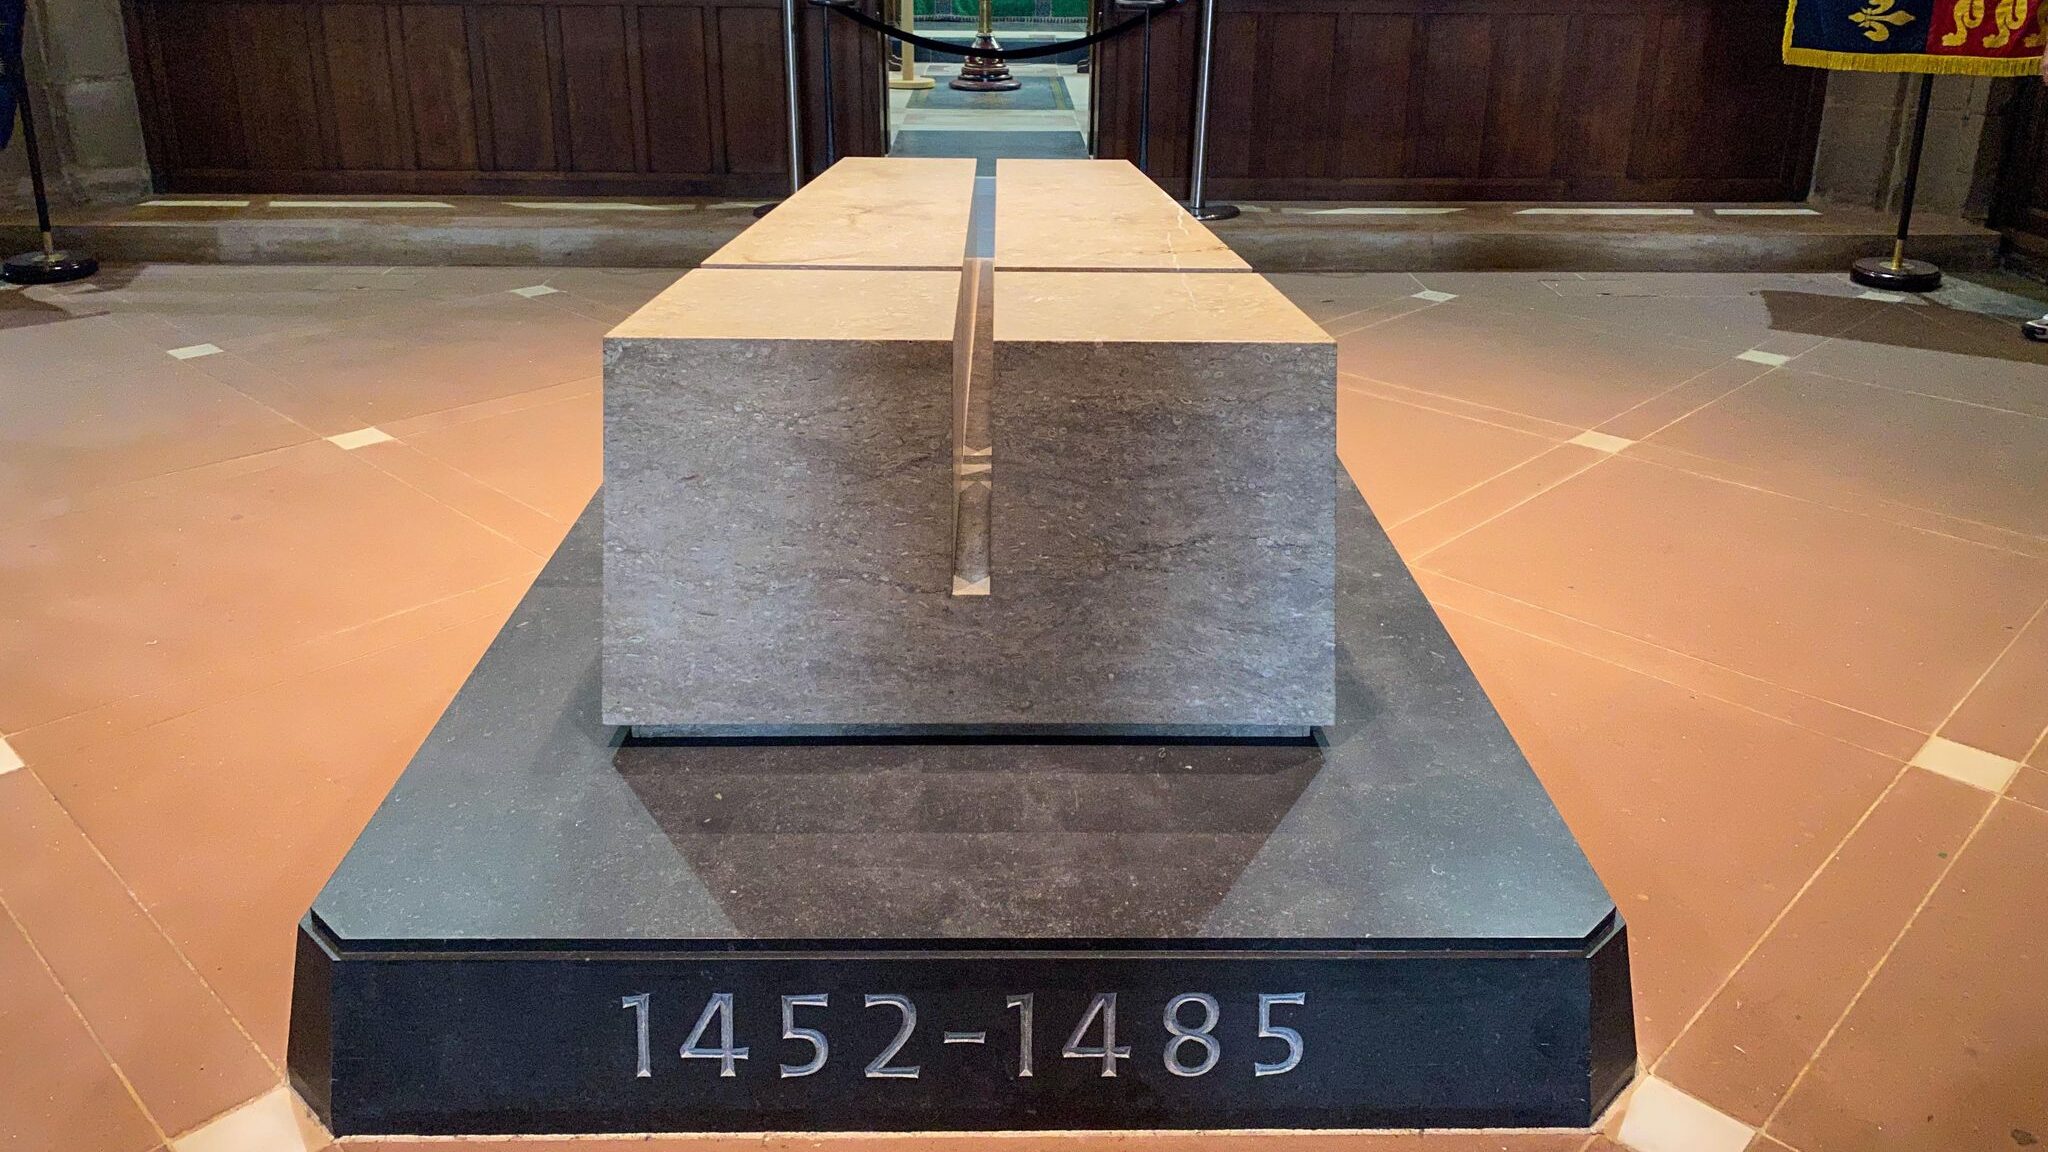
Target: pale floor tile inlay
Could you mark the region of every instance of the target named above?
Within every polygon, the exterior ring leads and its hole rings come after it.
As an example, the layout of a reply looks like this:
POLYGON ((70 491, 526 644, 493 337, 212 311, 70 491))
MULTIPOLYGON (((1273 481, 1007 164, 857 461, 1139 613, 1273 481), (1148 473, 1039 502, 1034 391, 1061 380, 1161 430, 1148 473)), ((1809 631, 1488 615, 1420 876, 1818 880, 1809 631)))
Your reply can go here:
POLYGON ((142 207, 225 207, 244 208, 250 206, 250 201, 246 199, 154 199, 142 202, 142 207))
POLYGON ((1690 216, 1696 214, 1693 208, 1665 207, 1538 207, 1519 210, 1516 215, 1585 216, 1690 216))
POLYGON ((1355 206, 1317 209, 1282 209, 1284 213, 1311 215, 1368 215, 1401 216, 1443 215, 1459 213, 1465 211, 1464 207, 1378 206, 1355 206))
POLYGON ((569 202, 534 202, 506 201, 507 206, 525 209, 542 210, 617 211, 646 211, 650 212, 669 211, 690 211, 696 209, 694 204, 645 204, 626 202, 573 201, 569 202))
POLYGON ((345 450, 354 450, 375 444, 393 441, 395 438, 375 426, 371 426, 349 432, 327 437, 328 441, 345 450))
POLYGON ((1753 349, 1739 354, 1736 359, 1773 367, 1780 367, 1790 362, 1790 356, 1753 349))
POLYGON ((512 294, 527 298, 532 298, 545 295, 559 293, 559 289, 544 284, 518 288, 510 290, 512 294))
POLYGON ((224 350, 211 343, 204 343, 166 350, 173 359, 184 360, 218 354, 224 350))
POLYGON ((2004 791, 2019 769, 2018 762, 1939 736, 1932 736, 1912 758, 1912 765, 1996 794, 2004 791))
POLYGON ((1425 290, 1412 294, 1412 298, 1419 299, 1435 303, 1442 303, 1457 299, 1457 295, 1434 290, 1425 290))
POLYGON ((0 737, 0 776, 24 767, 24 762, 3 737, 0 737))
POLYGON ((271 200, 268 206, 274 209, 314 208, 329 209, 357 209, 362 208, 393 209, 448 209, 454 206, 446 202, 427 200, 327 200, 306 199, 302 200, 271 200))
POLYGON ((1906 301, 1908 297, 1902 294, 1871 290, 1866 290, 1860 294, 1858 298, 1863 300, 1887 303, 1901 303, 1906 301))
POLYGON ((1618 1142, 1632 1152, 1745 1152, 1756 1133, 1748 1126, 1655 1077, 1644 1077, 1632 1092, 1618 1135, 1618 1142))
POLYGON ((1609 453, 1617 453, 1635 443, 1634 440, 1596 431, 1589 430, 1581 433, 1567 442, 1569 443, 1609 453))
POLYGON ((169 1142, 169 1152, 306 1152, 327 1147, 333 1138, 300 1106, 288 1087, 281 1085, 169 1142))
POLYGON ((1801 216, 1817 216, 1823 213, 1811 208, 1793 208, 1713 208, 1715 215, 1743 217, 1801 216))

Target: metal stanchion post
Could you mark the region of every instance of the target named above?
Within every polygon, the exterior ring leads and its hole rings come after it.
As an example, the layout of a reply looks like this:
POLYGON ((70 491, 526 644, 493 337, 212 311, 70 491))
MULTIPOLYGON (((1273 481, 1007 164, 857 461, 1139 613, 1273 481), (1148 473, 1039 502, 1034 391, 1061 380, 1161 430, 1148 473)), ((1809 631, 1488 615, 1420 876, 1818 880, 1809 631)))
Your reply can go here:
MULTIPOLYGON (((901 54, 901 66, 899 74, 890 77, 887 83, 889 88, 900 90, 925 90, 935 87, 935 82, 930 76, 922 76, 917 73, 915 62, 915 46, 906 40, 899 41, 901 54)), ((915 0, 898 0, 898 25, 904 32, 914 32, 915 0)))
POLYGON ((832 15, 829 11, 821 12, 821 49, 822 67, 825 167, 829 169, 836 161, 836 113, 833 82, 832 15))
POLYGON ((1854 282, 1872 288, 1916 293, 1934 291, 1942 285, 1942 271, 1934 264, 1905 257, 1924 141, 1930 112, 1934 75, 1923 74, 1907 170, 1901 193, 1902 201, 1898 228, 1891 258, 1870 257, 1855 261, 1850 275, 1854 282))
POLYGON ((1234 218, 1241 213, 1235 205, 1208 203, 1205 198, 1206 147, 1211 95, 1213 45, 1215 29, 1215 0, 1203 0, 1197 98, 1191 160, 1189 213, 1197 219, 1207 221, 1234 218))
POLYGON ((957 90, 976 91, 1011 91, 1021 88, 1021 82, 1012 75, 1003 58, 985 54, 1001 49, 993 34, 993 0, 979 0, 977 33, 958 75, 949 82, 949 87, 957 90))
MULTIPOLYGON (((797 42, 799 33, 797 0, 782 0, 785 43, 784 49, 789 157, 790 194, 794 195, 803 186, 803 155, 801 135, 801 116, 797 42)), ((775 206, 774 202, 758 206, 753 212, 756 217, 766 216, 775 206)))
POLYGON ((0 61, 0 83, 7 83, 14 92, 29 169, 42 246, 40 250, 8 257, 0 268, 0 281, 29 285, 70 282, 92 276, 98 269, 97 259, 89 255, 60 249, 55 244, 28 86, 19 58, 0 61))
POLYGON ((1151 15, 1159 4, 1152 0, 1116 0, 1119 7, 1139 7, 1141 15, 1140 38, 1140 72, 1136 167, 1149 175, 1150 80, 1151 66, 1151 15))

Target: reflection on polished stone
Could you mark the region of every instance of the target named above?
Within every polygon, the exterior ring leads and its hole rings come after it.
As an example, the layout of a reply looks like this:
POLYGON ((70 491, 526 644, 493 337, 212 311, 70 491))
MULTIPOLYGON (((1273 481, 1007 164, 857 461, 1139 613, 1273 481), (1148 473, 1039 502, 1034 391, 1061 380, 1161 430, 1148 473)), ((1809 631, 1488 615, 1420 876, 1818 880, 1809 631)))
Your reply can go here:
POLYGON ((1033 935, 1091 938, 1170 937, 1197 934, 1323 764, 1323 751, 1310 740, 1151 743, 1051 740, 751 742, 628 745, 614 760, 618 771, 705 884, 737 931, 758 937, 918 938, 939 923, 964 936, 1002 937, 1030 924, 1033 935))

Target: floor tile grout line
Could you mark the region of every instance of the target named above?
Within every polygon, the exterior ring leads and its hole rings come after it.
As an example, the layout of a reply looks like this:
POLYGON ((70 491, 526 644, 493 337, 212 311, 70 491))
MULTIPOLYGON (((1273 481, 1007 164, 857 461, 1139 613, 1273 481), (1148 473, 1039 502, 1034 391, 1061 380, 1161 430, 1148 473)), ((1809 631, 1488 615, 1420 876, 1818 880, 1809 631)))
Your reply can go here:
MULTIPOLYGON (((1659 401, 1732 364, 1747 363, 1738 354, 1647 397, 1626 409, 1605 418, 1593 430, 1600 428, 1659 401)), ((1648 432, 1632 438, 1643 442, 1701 410, 1746 388, 1772 371, 1770 367, 1758 364, 1759 371, 1756 376, 1713 399, 1696 406, 1683 414, 1648 432)))
POLYGON ((58 975, 41 949, 12 910, 4 895, 0 895, 0 914, 19 935, 61 996, 148 1125, 156 1133, 160 1146, 168 1146, 170 1136, 145 1102, 125 1071, 107 1048, 94 1025, 88 1020, 69 989, 58 975))
MULTIPOLYGON (((1500 470, 1432 504, 1398 520, 1387 523, 1384 527, 1389 531, 1418 520, 1526 467, 1535 461, 1549 454, 1565 442, 1556 442, 1527 458, 1500 470)), ((1418 561, 1427 552, 1417 556, 1418 561)))
POLYGON ((1991 796, 1983 812, 1968 834, 1951 855, 1947 862, 1881 956, 1866 974, 1864 979, 1815 1049, 1757 1130, 1765 1133, 1777 1119, 1829 1046, 1871 985, 1954 869, 2002 801, 2001 797, 1991 796))
POLYGON ((31 764, 27 766, 36 783, 70 824, 100 863, 115 880, 137 910, 158 934, 221 1012, 274 1076, 282 1078, 285 1072, 272 1060, 219 993, 135 891, 129 881, 114 865, 68 807, 31 764))
POLYGON ((230 455, 161 472, 85 489, 74 494, 69 500, 90 502, 76 503, 43 515, 33 515, 17 519, 0 516, 0 528, 15 527, 58 519, 71 514, 92 511, 109 506, 101 498, 110 499, 123 488, 159 483, 209 469, 225 467, 271 455, 286 453, 325 439, 296 421, 290 422, 307 432, 309 438, 258 450, 230 455))
POLYGON ((455 416, 472 410, 532 398, 530 402, 437 423, 424 431, 412 430, 405 433, 389 432, 396 439, 403 441, 412 436, 427 435, 488 420, 530 412, 535 409, 582 398, 589 395, 602 393, 601 376, 587 376, 564 381, 506 395, 409 415, 390 422, 394 426, 433 417, 455 416), (540 394, 587 381, 592 385, 588 388, 562 395, 539 399, 540 394))
POLYGON ((1731 478, 1706 470, 1706 465, 1721 465, 1737 469, 1747 469, 1744 464, 1665 444, 1650 445, 1659 453, 1668 453, 1703 462, 1701 467, 1689 468, 1678 462, 1639 454, 1631 458, 1686 474, 1814 504, 1850 515, 1859 516, 2034 559, 2048 559, 2048 555, 2026 552, 2017 547, 1988 543, 1892 518, 1888 515, 1842 506, 1850 502, 1866 502, 1888 509, 1898 509, 1926 515, 1943 522, 1980 528, 2003 537, 2014 537, 2048 546, 2048 537, 2029 532, 1846 488, 1820 488, 1820 494, 1841 497, 1840 501, 1822 499, 1815 495, 1783 491, 1752 480, 1731 478))
MULTIPOLYGON (((400 640, 328 663, 323 663, 255 685, 245 690, 155 719, 141 726, 147 728, 181 718, 208 707, 245 698, 288 680, 329 670, 462 626, 484 615, 480 612, 410 639, 400 640)), ((445 603, 514 580, 532 580, 534 575, 512 575, 464 589, 288 645, 281 649, 268 649, 262 654, 267 656, 317 644, 445 603)), ((117 698, 0 735, 13 738, 152 694, 145 692, 117 698)), ((159 691, 192 683, 207 673, 203 672, 166 684, 159 691)))
POLYGON ((1567 443, 1569 436, 1537 432, 1443 407, 1435 407, 1418 401, 1426 399, 1471 405, 1490 413, 1500 413, 1546 424, 1555 424, 1560 431, 1571 427, 1539 416, 1535 417, 1442 394, 1417 390, 1354 372, 1339 371, 1339 390, 1347 390, 1355 394, 1429 412, 1550 441, 1554 444, 1567 443), (1402 392, 1417 399, 1381 395, 1345 381, 1346 377, 1402 392))
MULTIPOLYGON (((1540 488, 1521 499, 1417 553, 1410 563, 1420 565, 1428 558, 1475 531, 1517 510, 1532 501, 1553 492, 1597 467, 1615 458, 1615 454, 1594 451, 1595 458, 1544 487, 1540 488)), ((1560 442, 1525 464, 1564 450, 1568 445, 1560 442)))
MULTIPOLYGON (((1842 503, 1820 499, 1813 495, 1782 491, 1751 480, 1739 480, 1705 471, 1683 467, 1677 463, 1642 454, 1631 454, 1627 457, 1632 461, 1704 480, 1796 502, 1922 534, 2038 562, 2048 561, 2048 557, 1997 544, 1938 530, 1924 525, 1906 523, 1872 511, 1843 507, 1842 503)), ((1847 493, 1861 499, 1869 499, 1998 532, 2026 536, 2010 529, 1873 497, 1865 497, 1857 493, 1847 493)), ((1718 463, 1731 463, 1689 453, 1683 453, 1697 459, 1718 463)), ((1659 450, 1677 452, 1683 451, 1659 445, 1659 450)))
MULTIPOLYGON (((1871 713, 1804 690, 1785 685, 1719 663, 1503 593, 1438 570, 1423 567, 1432 577, 1451 582, 1615 637, 1709 667, 1748 682, 1791 695, 1923 738, 1930 734, 1917 727, 1871 713)), ((1728 700, 1705 691, 1549 637, 1526 630, 1474 610, 1453 608, 1466 614, 1677 687, 1706 696, 1888 759, 1904 759, 1893 753, 1869 747, 1738 701, 1728 700)))
MULTIPOLYGON (((454 471, 482 487, 552 523, 561 523, 556 517, 463 468, 443 460, 408 442, 402 437, 392 436, 390 442, 400 444, 437 465, 454 471)), ((597 493, 594 488, 590 497, 586 497, 585 503, 597 493)), ((561 524, 565 531, 571 525, 561 524)), ((365 460, 374 461, 373 457, 364 457, 365 460)), ((550 552, 543 560, 552 557, 550 552)))
POLYGON ((1734 981, 1827 869, 1839 858, 1851 839, 1860 831, 1886 799, 1892 795, 1911 768, 1910 762, 1902 762, 1887 785, 1859 816, 1770 921, 1718 984, 1711 991, 1659 1055, 1650 1070, 1654 1074, 1700 1020, 1734 981))
MULTIPOLYGON (((439 496, 372 460, 363 457, 362 463, 508 543, 523 552, 545 562, 549 557, 498 528, 455 506, 439 496)), ((495 488, 476 480, 467 473, 427 456, 433 463, 450 469, 496 494, 503 495, 495 488)), ((531 507, 506 495, 505 498, 522 507, 531 507)), ((542 515, 552 523, 553 519, 542 515)))
MULTIPOLYGON (((1367 374, 1341 369, 1338 373, 1340 385, 1345 377, 1370 383, 1417 397, 1428 398, 1473 408, 1550 426, 1575 433, 1585 430, 1577 425, 1473 400, 1448 393, 1434 392, 1410 385, 1400 384, 1367 374)), ((1446 415, 1457 415, 1467 419, 1532 435, 1545 435, 1517 428, 1511 425, 1445 409, 1428 408, 1446 415)), ((1560 442, 1570 439, 1567 435, 1560 434, 1555 438, 1560 442)), ((1403 401, 1415 407, 1428 407, 1413 401, 1403 401)), ((1353 385, 1352 391, 1365 391, 1353 385)))
MULTIPOLYGON (((1781 368, 1758 365, 1764 369, 1749 380, 1723 393, 1692 408, 1672 419, 1635 438, 1638 442, 1647 441, 1677 425, 1723 402, 1731 399, 1769 377, 1781 368)), ((1666 396, 1704 377, 1708 373, 1702 373, 1690 380, 1659 395, 1666 396)), ((1728 363, 1750 363, 1735 356, 1728 363)), ((1668 446, 1658 445, 1669 450, 1668 446)))
MULTIPOLYGON (((1962 695, 1934 731, 1933 735, 1939 737, 1941 733, 2018 645, 2029 629, 2048 617, 2048 599, 2044 599, 2041 605, 2016 629, 2007 644, 1989 661, 1984 670, 1962 695)), ((2029 749, 2017 759, 2016 764, 2023 768, 2044 737, 2048 737, 2048 726, 2044 726, 2042 735, 2037 737, 2029 749)), ((2010 790, 2012 783, 2019 778, 2016 770, 1998 795, 2003 795, 2010 790)))
MULTIPOLYGON (((1810 368, 1802 368, 1803 373, 1862 387, 1988 411, 2017 417, 2028 420, 2048 422, 2048 414, 2030 413, 1986 403, 1947 396, 1846 376, 1810 368)), ((1989 359, 1973 356, 1968 359, 1989 359)))

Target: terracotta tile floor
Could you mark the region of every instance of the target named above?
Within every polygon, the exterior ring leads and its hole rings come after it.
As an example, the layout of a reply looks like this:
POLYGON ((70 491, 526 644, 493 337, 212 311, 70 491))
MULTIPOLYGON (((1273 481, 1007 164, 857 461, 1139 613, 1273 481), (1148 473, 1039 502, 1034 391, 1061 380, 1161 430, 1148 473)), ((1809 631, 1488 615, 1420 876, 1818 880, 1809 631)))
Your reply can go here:
MULTIPOLYGON (((1703 1152, 2007 1151, 2048 1136, 2048 348, 2022 343, 2011 318, 1936 303, 1867 301, 1840 276, 1514 274, 1276 276, 1341 341, 1340 449, 1631 921, 1644 1082, 1601 1132, 1000 1139, 999 1147, 1703 1152)), ((599 479, 599 335, 673 278, 649 271, 165 267, 111 268, 89 287, 0 292, 0 1151, 143 1152, 320 1147, 281 1084, 293 924, 599 479)), ((863 1140, 867 1152, 991 1144, 970 1138, 863 1140)), ((588 1140, 576 1152, 649 1145, 588 1140)))

